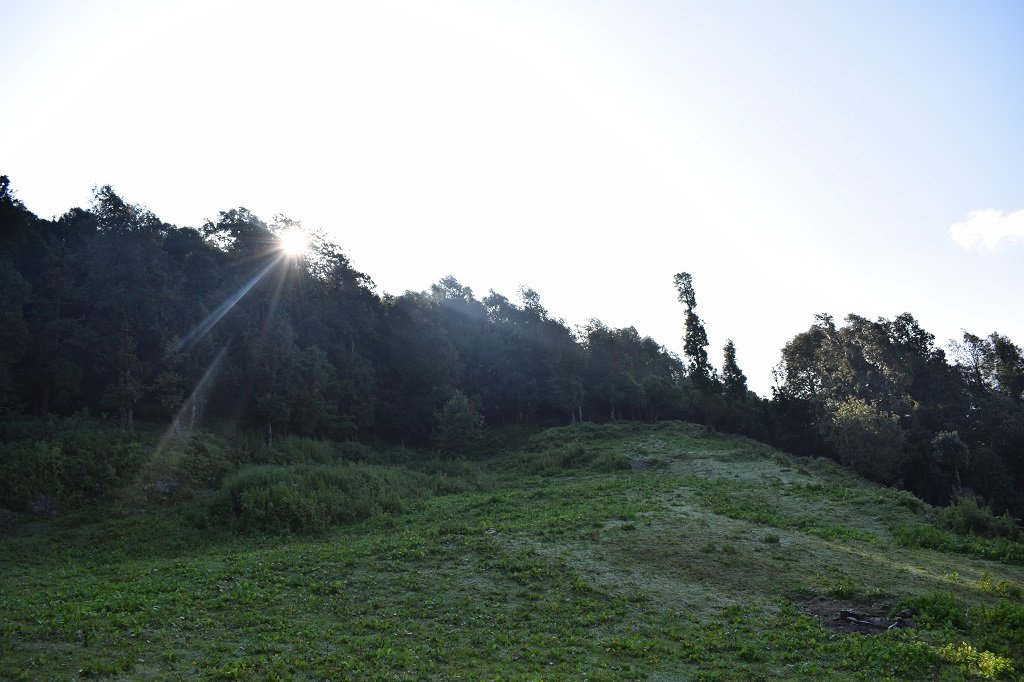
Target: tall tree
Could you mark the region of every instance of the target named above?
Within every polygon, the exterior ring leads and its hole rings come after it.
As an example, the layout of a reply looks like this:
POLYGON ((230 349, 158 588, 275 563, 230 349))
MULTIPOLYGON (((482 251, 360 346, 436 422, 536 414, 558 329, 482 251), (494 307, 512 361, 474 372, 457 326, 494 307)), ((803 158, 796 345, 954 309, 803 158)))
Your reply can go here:
POLYGON ((717 383, 716 374, 708 359, 707 349, 709 342, 703 323, 696 312, 697 303, 691 275, 685 272, 674 275, 674 283, 677 290, 678 299, 686 308, 685 327, 684 353, 687 363, 689 377, 701 391, 711 391, 717 383))
POLYGON ((734 401, 745 398, 748 392, 746 376, 739 367, 737 363, 735 346, 732 340, 728 339, 723 349, 722 381, 725 395, 734 401))

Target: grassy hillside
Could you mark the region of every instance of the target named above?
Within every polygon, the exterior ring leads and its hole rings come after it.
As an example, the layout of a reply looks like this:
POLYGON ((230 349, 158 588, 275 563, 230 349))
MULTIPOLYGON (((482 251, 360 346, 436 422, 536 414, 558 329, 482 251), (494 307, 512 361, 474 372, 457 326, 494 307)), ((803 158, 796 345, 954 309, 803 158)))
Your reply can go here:
POLYGON ((749 440, 708 434, 690 424, 561 427, 538 434, 521 450, 429 471, 313 461, 300 471, 288 467, 288 485, 274 493, 264 480, 274 469, 224 479, 218 492, 178 501, 126 494, 114 513, 71 514, 47 521, 23 521, 0 536, 0 679, 210 679, 381 680, 972 679, 1021 679, 1024 663, 1024 544, 997 521, 972 508, 944 515, 907 494, 870 485, 822 460, 796 459, 749 440), (303 536, 252 531, 258 520, 300 506, 328 529, 303 536), (347 516, 334 507, 331 488, 359 480, 361 513, 347 516))

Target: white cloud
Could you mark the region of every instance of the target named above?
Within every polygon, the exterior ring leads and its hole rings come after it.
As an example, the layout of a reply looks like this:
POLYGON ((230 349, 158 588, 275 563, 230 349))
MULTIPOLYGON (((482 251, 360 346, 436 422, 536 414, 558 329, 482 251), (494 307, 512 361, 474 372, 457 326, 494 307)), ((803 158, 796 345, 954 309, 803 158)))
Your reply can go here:
POLYGON ((965 221, 951 225, 948 232, 953 241, 964 249, 993 252, 999 249, 1003 241, 1010 243, 1024 240, 1024 209, 1007 213, 994 209, 983 209, 970 212, 965 221))

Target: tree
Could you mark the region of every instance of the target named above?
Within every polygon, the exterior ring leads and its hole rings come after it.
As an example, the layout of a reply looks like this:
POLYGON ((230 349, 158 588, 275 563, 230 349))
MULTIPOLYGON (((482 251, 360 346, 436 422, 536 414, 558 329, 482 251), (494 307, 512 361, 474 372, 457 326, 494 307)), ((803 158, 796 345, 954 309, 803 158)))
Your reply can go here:
POLYGON ((207 221, 201 229, 205 237, 221 249, 240 257, 263 257, 273 248, 276 240, 268 225, 261 220, 244 207, 240 207, 226 211, 220 212, 217 222, 207 221))
POLYGON ((826 438, 833 447, 843 465, 879 483, 892 484, 898 482, 903 456, 903 434, 897 417, 890 413, 882 412, 868 403, 857 398, 851 398, 833 407, 830 422, 827 426, 826 438))
POLYGON ((94 188, 93 195, 94 201, 90 212, 97 218, 98 231, 122 237, 128 236, 139 237, 158 243, 167 232, 167 227, 151 211, 140 205, 127 203, 109 184, 99 188, 94 188))
POLYGON ((735 345, 729 338, 723 349, 722 381, 725 395, 733 401, 741 400, 747 396, 747 379, 737 363, 735 345))
POLYGON ((470 402, 466 395, 460 390, 455 390, 441 408, 435 415, 434 441, 439 452, 445 459, 469 453, 482 440, 485 422, 482 414, 470 402))
POLYGON ((613 421, 624 416, 636 419, 638 413, 642 415, 644 407, 643 387, 639 380, 637 370, 640 359, 640 337, 634 328, 610 329, 598 320, 591 320, 585 329, 585 345, 587 362, 586 389, 590 412, 598 414, 606 414, 613 421))
POLYGON ((689 377, 701 391, 711 391, 717 383, 715 371, 708 361, 707 348, 709 343, 703 323, 695 311, 697 304, 691 274, 684 272, 674 275, 674 283, 677 290, 678 300, 686 307, 684 350, 684 355, 687 361, 689 377))
POLYGON ((264 425, 266 444, 273 445, 275 427, 288 427, 303 390, 300 366, 300 354, 294 343, 294 334, 288 319, 281 315, 273 315, 263 323, 263 328, 250 330, 251 336, 247 341, 249 353, 242 371, 249 374, 252 387, 252 413, 260 419, 264 425))
POLYGON ((456 347, 439 320, 434 300, 428 294, 408 292, 396 298, 384 298, 384 314, 381 386, 377 424, 388 429, 404 443, 408 440, 427 445, 431 439, 433 416, 460 384, 463 365, 456 347))
POLYGON ((16 402, 13 377, 13 368, 24 356, 29 346, 30 336, 23 309, 30 299, 31 287, 21 276, 8 258, 0 257, 0 413, 9 410, 16 402))
POLYGON ((136 353, 137 344, 126 322, 118 335, 118 345, 115 360, 117 371, 117 378, 114 387, 114 398, 118 409, 121 432, 134 433, 134 406, 140 395, 141 384, 138 374, 138 359, 136 353))
POLYGON ((1000 391, 1019 404, 1024 400, 1024 354, 1021 349, 1008 338, 995 332, 989 336, 992 351, 994 370, 994 382, 1000 391))
POLYGON ((1024 351, 1007 337, 995 332, 984 338, 969 333, 965 331, 961 342, 953 342, 951 346, 957 366, 976 396, 980 396, 990 393, 1000 393, 1019 403, 1024 402, 1024 351))
POLYGON ((947 470, 953 470, 956 483, 956 491, 960 492, 963 487, 961 477, 961 472, 967 472, 971 460, 969 448, 960 438, 956 431, 943 431, 936 434, 932 440, 932 445, 934 456, 940 466, 947 470))

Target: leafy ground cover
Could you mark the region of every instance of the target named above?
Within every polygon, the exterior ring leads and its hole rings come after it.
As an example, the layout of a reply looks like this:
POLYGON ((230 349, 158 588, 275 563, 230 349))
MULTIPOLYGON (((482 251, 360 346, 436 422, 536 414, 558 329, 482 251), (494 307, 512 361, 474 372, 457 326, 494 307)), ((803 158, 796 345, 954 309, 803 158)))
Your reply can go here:
MULTIPOLYGON (((823 461, 796 459, 750 440, 709 434, 691 424, 573 426, 542 432, 514 452, 447 466, 443 472, 397 470, 382 477, 363 465, 356 472, 374 485, 418 483, 418 493, 312 535, 265 534, 230 523, 201 494, 185 502, 133 500, 132 514, 65 516, 43 522, 21 520, 0 539, 0 679, 78 679, 481 680, 1020 679, 1024 666, 1024 568, 1013 562, 981 559, 957 546, 923 547, 900 541, 906 526, 939 528, 936 511, 907 494, 870 485, 823 461), (838 609, 900 618, 899 626, 872 634, 840 628, 838 609)), ((248 476, 253 481, 273 470, 265 467, 248 476)))

